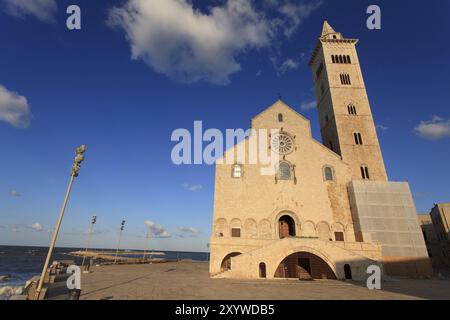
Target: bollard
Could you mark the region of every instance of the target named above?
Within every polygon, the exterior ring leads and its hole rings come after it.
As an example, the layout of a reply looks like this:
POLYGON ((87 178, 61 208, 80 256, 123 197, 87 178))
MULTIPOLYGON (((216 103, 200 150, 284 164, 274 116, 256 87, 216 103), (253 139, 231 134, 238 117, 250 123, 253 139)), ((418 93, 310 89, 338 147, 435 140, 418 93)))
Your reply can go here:
POLYGON ((81 293, 81 289, 73 289, 68 291, 68 300, 79 300, 80 295, 81 293))

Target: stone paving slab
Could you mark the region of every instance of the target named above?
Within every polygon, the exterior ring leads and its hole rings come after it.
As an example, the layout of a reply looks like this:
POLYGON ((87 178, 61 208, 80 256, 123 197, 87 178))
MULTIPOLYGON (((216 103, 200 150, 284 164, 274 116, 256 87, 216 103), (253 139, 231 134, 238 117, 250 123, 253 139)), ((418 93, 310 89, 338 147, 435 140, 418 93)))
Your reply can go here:
POLYGON ((394 279, 383 282, 381 291, 370 291, 362 283, 325 280, 303 282, 294 280, 246 280, 212 279, 208 276, 208 263, 177 262, 172 263, 145 265, 112 265, 93 268, 93 274, 82 274, 82 293, 80 299, 85 300, 239 300, 328 300, 369 300, 392 299, 400 300, 419 299, 450 299, 450 280, 406 280, 394 279))

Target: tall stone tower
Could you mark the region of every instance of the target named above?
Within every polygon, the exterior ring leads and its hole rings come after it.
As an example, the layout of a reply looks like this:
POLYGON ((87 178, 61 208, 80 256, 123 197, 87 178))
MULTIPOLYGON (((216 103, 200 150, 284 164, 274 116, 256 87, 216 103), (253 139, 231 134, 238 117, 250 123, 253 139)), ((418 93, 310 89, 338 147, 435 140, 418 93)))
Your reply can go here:
POLYGON ((357 39, 345 39, 342 34, 335 31, 325 20, 323 30, 310 61, 314 79, 323 144, 341 156, 343 160, 349 164, 351 168, 353 180, 364 180, 387 181, 387 176, 374 122, 356 49, 357 39))

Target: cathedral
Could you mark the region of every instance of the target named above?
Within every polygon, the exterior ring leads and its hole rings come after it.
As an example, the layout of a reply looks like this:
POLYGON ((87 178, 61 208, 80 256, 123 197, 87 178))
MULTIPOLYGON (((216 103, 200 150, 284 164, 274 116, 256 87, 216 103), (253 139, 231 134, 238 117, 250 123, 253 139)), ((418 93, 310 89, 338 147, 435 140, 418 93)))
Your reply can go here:
MULTIPOLYGON (((213 224, 210 242, 210 276, 218 278, 254 279, 262 278, 325 279, 345 279, 366 280, 368 266, 377 265, 384 275, 416 277, 431 277, 432 271, 422 232, 418 223, 416 210, 408 182, 389 182, 356 49, 357 40, 346 38, 325 21, 321 35, 310 60, 316 93, 322 143, 312 138, 310 121, 280 100, 252 119, 251 129, 279 129, 279 134, 269 136, 268 146, 280 156, 273 175, 261 175, 261 165, 219 161, 216 165, 213 224)), ((239 143, 245 150, 249 148, 247 139, 239 143)), ((223 154, 224 159, 231 149, 223 154)))

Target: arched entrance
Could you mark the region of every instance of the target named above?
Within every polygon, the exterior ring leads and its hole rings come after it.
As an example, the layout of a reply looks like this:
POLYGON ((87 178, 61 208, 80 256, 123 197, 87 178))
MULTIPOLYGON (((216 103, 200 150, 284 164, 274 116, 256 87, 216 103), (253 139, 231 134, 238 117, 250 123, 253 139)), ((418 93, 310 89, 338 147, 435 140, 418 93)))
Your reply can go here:
POLYGON ((336 279, 336 276, 330 266, 323 259, 318 256, 308 252, 297 252, 286 257, 280 264, 277 269, 275 273, 275 278, 283 278, 308 279, 336 279))
POLYGON ((352 279, 352 273, 351 268, 349 264, 345 264, 344 267, 345 279, 350 280, 352 279))
POLYGON ((285 215, 279 218, 279 233, 280 239, 286 238, 289 237, 295 237, 296 235, 295 222, 293 218, 287 215, 285 215))
POLYGON ((221 270, 222 272, 226 271, 231 270, 231 258, 241 255, 242 254, 238 252, 234 252, 229 254, 222 260, 221 266, 221 270))

